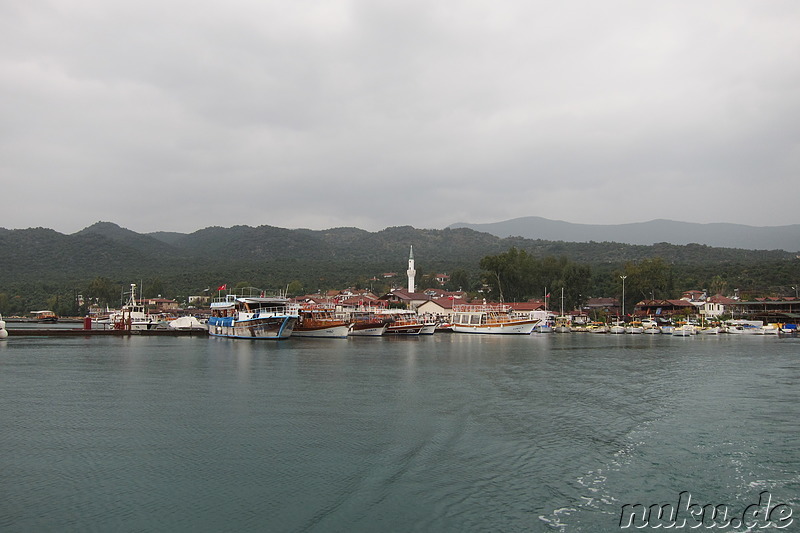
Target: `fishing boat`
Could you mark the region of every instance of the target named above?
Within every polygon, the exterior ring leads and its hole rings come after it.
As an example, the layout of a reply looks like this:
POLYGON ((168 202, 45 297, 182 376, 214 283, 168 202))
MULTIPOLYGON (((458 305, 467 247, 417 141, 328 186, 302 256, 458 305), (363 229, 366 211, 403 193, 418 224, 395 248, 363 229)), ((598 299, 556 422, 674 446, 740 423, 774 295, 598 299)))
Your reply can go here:
POLYGON ((661 330, 657 322, 651 319, 644 319, 641 323, 642 328, 644 334, 662 334, 661 330))
POLYGON ((334 308, 327 306, 304 305, 299 308, 299 318, 292 332, 292 337, 314 337, 337 338, 347 338, 350 330, 350 322, 336 316, 334 308))
POLYGON ((611 323, 609 327, 609 333, 614 334, 625 334, 626 330, 624 322, 618 320, 611 323))
POLYGON ((641 334, 644 332, 644 328, 641 322, 631 322, 625 326, 625 332, 628 334, 641 334))
POLYGON ((672 333, 673 336, 690 336, 696 334, 696 331, 694 325, 686 323, 675 327, 672 333))
POLYGON ((494 334, 530 334, 540 321, 539 319, 521 318, 513 316, 511 307, 503 305, 456 305, 454 309, 452 328, 455 333, 494 334))
POLYGON ((130 284, 131 289, 129 293, 129 298, 126 304, 118 311, 111 312, 104 318, 94 321, 95 327, 102 329, 110 329, 132 331, 140 331, 158 328, 162 321, 162 316, 149 313, 143 302, 137 299, 136 294, 136 284, 130 284))
POLYGON ((290 305, 288 299, 280 293, 276 296, 265 296, 263 291, 253 288, 245 288, 215 299, 211 304, 212 315, 208 321, 208 327, 209 335, 219 337, 253 339, 284 339, 290 336, 299 318, 298 309, 290 305))

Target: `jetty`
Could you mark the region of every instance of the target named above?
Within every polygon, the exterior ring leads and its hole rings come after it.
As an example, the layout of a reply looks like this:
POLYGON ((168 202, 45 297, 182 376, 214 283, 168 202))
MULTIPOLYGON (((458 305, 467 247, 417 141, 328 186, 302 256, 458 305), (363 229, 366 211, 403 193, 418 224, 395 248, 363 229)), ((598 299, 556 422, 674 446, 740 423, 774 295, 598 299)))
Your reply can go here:
POLYGON ((40 337, 44 336, 61 337, 119 336, 117 337, 136 336, 153 336, 176 337, 191 336, 204 337, 208 336, 207 330, 201 329, 160 329, 141 330, 89 329, 77 328, 73 329, 67 328, 12 328, 7 330, 9 337, 35 336, 40 337))

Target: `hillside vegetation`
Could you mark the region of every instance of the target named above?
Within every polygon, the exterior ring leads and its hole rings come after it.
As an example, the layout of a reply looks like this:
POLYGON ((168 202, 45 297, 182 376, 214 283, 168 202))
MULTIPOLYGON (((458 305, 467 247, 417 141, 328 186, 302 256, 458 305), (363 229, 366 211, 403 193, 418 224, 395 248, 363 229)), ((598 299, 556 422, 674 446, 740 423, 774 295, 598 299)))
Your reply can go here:
POLYGON ((768 294, 792 291, 800 280, 800 262, 794 254, 779 250, 748 250, 662 243, 650 246, 602 242, 575 243, 516 237, 503 238, 465 228, 436 230, 400 226, 373 232, 352 228, 335 228, 321 231, 260 226, 209 227, 189 234, 167 233, 140 234, 107 222, 100 222, 69 236, 44 227, 19 230, 0 229, 0 314, 21 313, 59 303, 66 307, 80 294, 91 298, 101 284, 112 295, 132 283, 143 284, 145 295, 184 298, 224 284, 246 283, 263 288, 285 287, 292 282, 307 292, 352 286, 371 287, 377 292, 388 289, 393 281, 403 287, 409 247, 414 247, 418 276, 423 286, 435 272, 455 273, 461 289, 475 290, 485 282, 486 273, 481 268, 481 260, 515 248, 539 260, 549 257, 565 259, 582 267, 591 280, 582 296, 615 296, 619 282, 615 274, 628 265, 658 257, 669 267, 674 290, 715 287, 768 294), (385 272, 398 272, 398 280, 382 278, 385 272))

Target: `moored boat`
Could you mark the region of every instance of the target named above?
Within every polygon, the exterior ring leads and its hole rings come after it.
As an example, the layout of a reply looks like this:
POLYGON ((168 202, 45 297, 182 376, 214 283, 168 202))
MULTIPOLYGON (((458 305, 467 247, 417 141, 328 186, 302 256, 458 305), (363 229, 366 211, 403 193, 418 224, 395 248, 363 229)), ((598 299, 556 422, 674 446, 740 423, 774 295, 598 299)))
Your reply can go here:
POLYGON ((40 323, 55 323, 58 321, 58 317, 53 311, 49 310, 42 310, 40 311, 33 311, 29 314, 33 315, 33 321, 40 323))
POLYGON ((297 309, 290 307, 288 299, 281 295, 268 297, 260 295, 264 292, 254 288, 247 288, 236 294, 229 294, 216 300, 211 303, 212 316, 208 320, 208 335, 231 338, 258 339, 283 339, 290 336, 299 317, 297 309), (259 296, 250 296, 255 293, 259 296))
POLYGON ((349 336, 381 336, 385 334, 388 322, 383 318, 370 311, 358 311, 350 313, 350 323, 349 336))
POLYGON ((2 315, 0 315, 0 340, 4 340, 8 337, 8 333, 6 329, 5 328, 6 324, 4 320, 2 319, 2 315))
POLYGON ((513 317, 511 306, 499 305, 459 305, 454 307, 452 328, 455 333, 490 334, 530 334, 540 321, 539 319, 521 318, 513 317))
POLYGON ((630 334, 641 334, 644 332, 644 328, 640 322, 630 322, 625 328, 625 333, 630 334))
POLYGON ((136 296, 136 284, 131 284, 128 302, 122 306, 121 310, 112 312, 106 318, 95 320, 93 323, 97 328, 133 331, 140 331, 158 328, 162 321, 162 316, 149 313, 146 306, 136 296))
POLYGON ((350 322, 335 316, 335 309, 329 307, 311 306, 301 306, 298 313, 299 317, 297 322, 294 327, 292 333, 292 337, 313 337, 336 338, 347 338, 350 330, 350 322))
POLYGON ((614 334, 625 334, 626 330, 624 322, 616 321, 611 323, 609 327, 609 333, 614 334))

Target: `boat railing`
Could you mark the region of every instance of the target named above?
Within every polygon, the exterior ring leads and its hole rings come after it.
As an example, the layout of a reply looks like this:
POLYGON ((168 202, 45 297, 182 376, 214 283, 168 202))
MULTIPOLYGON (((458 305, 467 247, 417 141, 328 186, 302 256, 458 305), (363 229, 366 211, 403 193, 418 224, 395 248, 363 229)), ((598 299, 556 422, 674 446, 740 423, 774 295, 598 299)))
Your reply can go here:
POLYGON ((482 313, 503 314, 507 314, 512 309, 511 306, 500 304, 459 304, 453 306, 453 313, 482 313))

